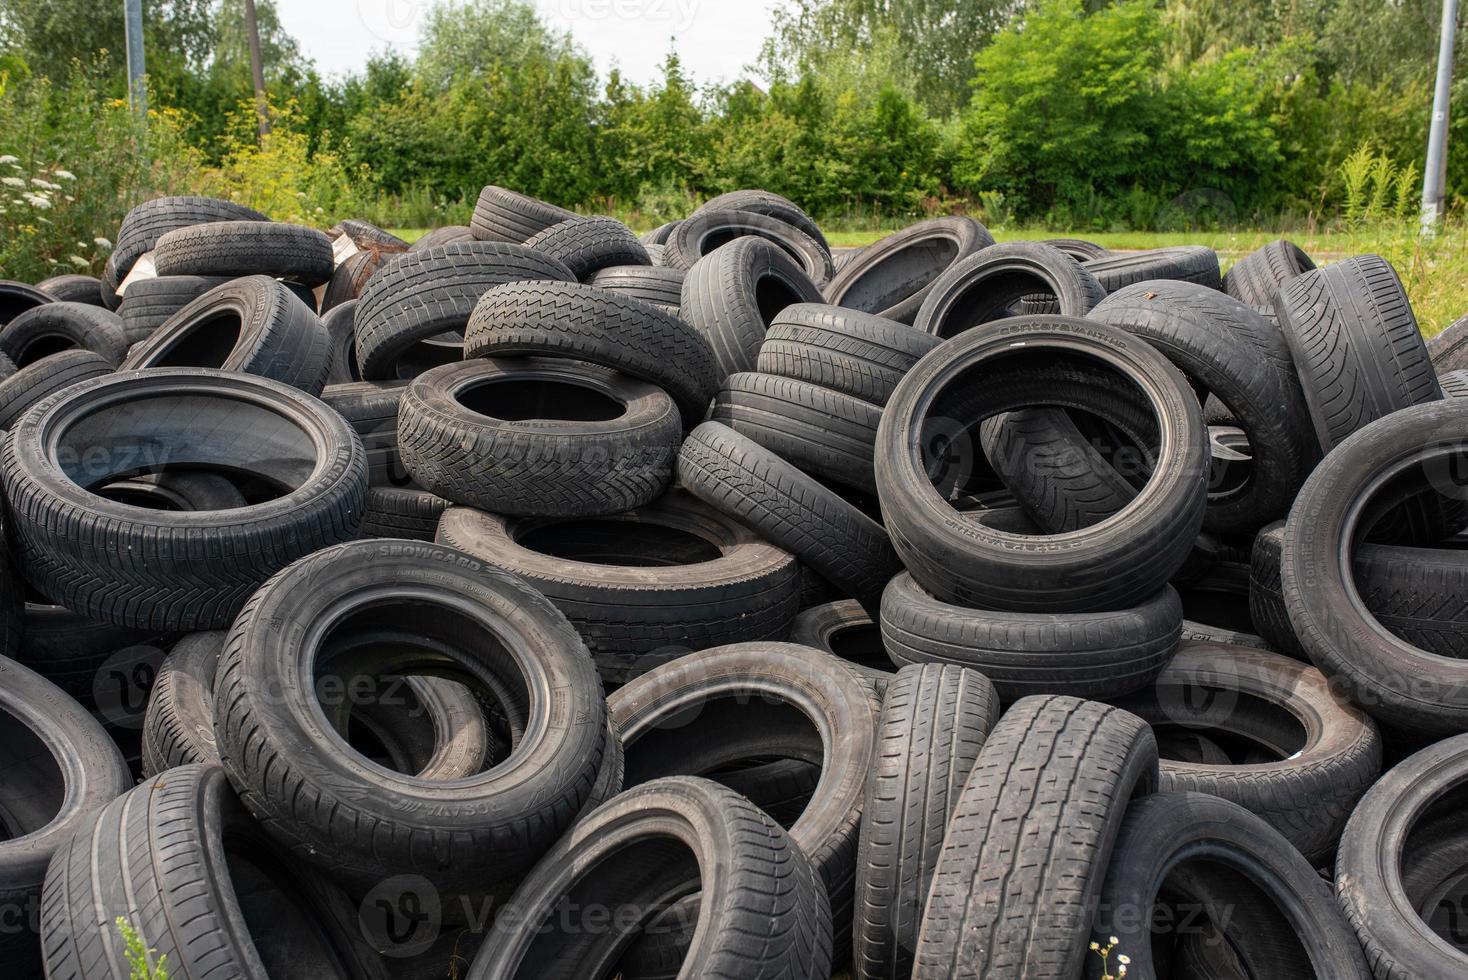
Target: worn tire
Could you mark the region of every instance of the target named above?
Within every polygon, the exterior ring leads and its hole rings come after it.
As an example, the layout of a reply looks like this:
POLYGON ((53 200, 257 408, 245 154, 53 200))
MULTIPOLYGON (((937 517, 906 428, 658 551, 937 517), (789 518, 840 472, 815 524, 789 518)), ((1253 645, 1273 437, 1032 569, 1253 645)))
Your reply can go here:
POLYGON ((223 221, 173 230, 160 237, 154 249, 154 261, 159 275, 247 276, 260 274, 293 280, 314 287, 331 279, 334 263, 330 240, 321 232, 304 226, 254 221, 223 221))
POLYGON ((259 212, 239 204, 214 198, 191 196, 176 196, 154 199, 133 207, 124 218, 119 228, 116 243, 109 259, 107 281, 113 289, 127 276, 138 258, 154 249, 159 239, 168 232, 196 225, 226 221, 245 221, 268 222, 268 218, 259 212))
POLYGON ((590 278, 589 284, 601 290, 653 304, 676 316, 681 306, 683 285, 687 272, 662 266, 616 266, 602 269, 590 278))
POLYGON ((232 281, 226 276, 159 276, 140 280, 130 285, 118 311, 122 318, 124 332, 129 346, 143 341, 188 304, 216 287, 232 281))
POLYGON ((418 252, 442 245, 465 243, 476 240, 469 226, 445 226, 438 228, 432 229, 427 232, 409 247, 408 252, 418 252))
POLYGON ((786 308, 773 320, 760 349, 757 365, 758 372, 807 382, 881 406, 886 404, 901 378, 926 354, 939 344, 939 339, 890 319, 834 306, 802 304, 786 308))
POLYGON ((1316 269, 1316 265, 1304 251, 1289 241, 1281 239, 1266 244, 1238 261, 1223 278, 1224 291, 1246 306, 1257 309, 1273 308, 1279 291, 1286 283, 1316 269))
POLYGON ((38 306, 56 302, 55 298, 48 293, 32 285, 11 280, 0 280, 0 327, 19 315, 38 306))
POLYGON ((29 410, 41 401, 82 381, 102 377, 113 373, 114 365, 95 353, 85 350, 67 350, 44 358, 0 381, 0 430, 7 431, 14 428, 29 410))
POLYGON ((922 222, 882 239, 862 250, 842 265, 824 291, 826 302, 911 325, 937 280, 956 264, 978 251, 994 244, 993 238, 981 223, 969 217, 944 217, 922 222))
POLYGON ((789 638, 791 642, 821 650, 836 657, 874 681, 884 693, 897 668, 886 652, 878 622, 855 600, 845 599, 804 607, 790 625, 789 638))
POLYGON ((771 242, 795 261, 805 275, 818 289, 830 281, 835 271, 829 250, 810 236, 784 221, 751 212, 730 210, 722 211, 704 210, 680 223, 675 233, 665 246, 663 261, 666 266, 687 271, 699 261, 725 245, 744 237, 758 238, 771 242))
POLYGON ((439 521, 446 510, 452 506, 450 501, 411 485, 403 486, 370 486, 364 500, 364 510, 360 538, 394 538, 421 541, 433 541, 437 534, 439 521))
POLYGON ((1436 372, 1439 376, 1455 371, 1468 370, 1468 316, 1454 322, 1437 335, 1426 341, 1430 359, 1436 372))
POLYGON ((404 466, 420 487, 458 503, 511 516, 592 516, 632 510, 658 497, 669 486, 682 428, 679 413, 671 398, 659 388, 596 365, 546 358, 478 359, 433 369, 409 384, 399 410, 398 447, 404 466), (531 386, 533 393, 471 408, 461 400, 494 385, 531 386), (568 402, 568 388, 586 400, 584 404, 568 402), (499 410, 509 417, 503 419, 489 413, 499 410))
POLYGON ((36 288, 48 294, 58 301, 79 303, 105 308, 102 293, 102 284, 98 277, 84 274, 62 274, 50 277, 37 283, 36 288))
POLYGON ((369 485, 375 487, 402 487, 411 483, 411 477, 403 466, 398 448, 398 413, 407 382, 353 382, 326 386, 320 399, 344 418, 361 439, 367 459, 369 485))
POLYGON ((754 189, 745 189, 725 193, 710 199, 694 212, 695 216, 710 211, 740 211, 758 214, 777 219, 796 228, 818 242, 821 246, 829 251, 829 246, 819 226, 804 210, 787 198, 769 191, 754 189))
POLYGON ((1222 283, 1218 255, 1213 249, 1201 246, 1173 246, 1126 254, 1116 254, 1084 263, 1086 269, 1109 293, 1141 281, 1165 279, 1193 282, 1215 289, 1222 289, 1222 283))
POLYGON ((576 217, 552 226, 524 242, 527 247, 552 257, 565 265, 577 281, 586 281, 602 269, 618 266, 651 266, 652 262, 646 250, 633 233, 621 222, 609 217, 576 217))
POLYGON ((99 306, 63 301, 37 306, 13 319, 0 330, 0 349, 18 368, 26 367, 51 354, 70 349, 88 350, 114 365, 119 364, 127 352, 128 344, 122 320, 117 314, 99 306))
POLYGON ((522 244, 540 232, 557 224, 578 217, 574 213, 539 200, 492 185, 483 188, 479 196, 468 228, 476 241, 483 241, 522 244))
POLYGON ((1079 262, 1058 249, 1041 243, 1017 241, 990 246, 950 266, 933 285, 913 324, 917 330, 947 339, 988 322, 1012 316, 1011 309, 1026 297, 1054 295, 1060 315, 1084 318, 1106 295, 1106 290, 1079 262))

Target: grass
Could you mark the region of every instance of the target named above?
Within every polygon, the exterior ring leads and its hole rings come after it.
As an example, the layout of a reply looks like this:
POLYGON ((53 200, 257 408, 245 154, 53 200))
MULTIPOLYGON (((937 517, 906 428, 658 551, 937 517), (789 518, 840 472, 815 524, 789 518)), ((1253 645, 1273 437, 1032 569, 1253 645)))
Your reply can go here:
MULTIPOLYGON (((1085 238, 1112 250, 1129 251, 1180 245, 1207 245, 1218 252, 1225 271, 1242 256, 1275 238, 1288 237, 1323 265, 1357 254, 1377 253, 1392 262, 1402 279, 1425 336, 1434 336, 1468 312, 1468 226, 1453 222, 1434 238, 1422 239, 1411 224, 1388 224, 1359 230, 1275 229, 1211 232, 1163 232, 1079 233, 1036 228, 999 230, 994 233, 998 241, 1068 237, 1085 238)), ((826 235, 832 247, 866 247, 890 232, 883 230, 831 232, 826 235)), ((411 242, 421 237, 428 229, 395 229, 394 233, 411 242)))

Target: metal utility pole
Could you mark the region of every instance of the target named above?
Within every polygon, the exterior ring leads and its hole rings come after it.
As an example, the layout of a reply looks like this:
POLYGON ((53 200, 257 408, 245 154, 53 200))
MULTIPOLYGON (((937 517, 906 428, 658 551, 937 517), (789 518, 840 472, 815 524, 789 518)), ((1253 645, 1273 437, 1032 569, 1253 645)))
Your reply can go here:
POLYGON ((129 102, 140 120, 146 119, 147 109, 147 93, 145 75, 141 0, 124 0, 124 8, 127 70, 129 79, 129 102))
POLYGON ((259 133, 262 137, 269 133, 271 128, 269 117, 268 99, 266 93, 258 26, 254 0, 244 0, 245 25, 248 38, 257 112, 259 119, 259 133))
POLYGON ((1454 71, 1454 48, 1457 23, 1457 0, 1444 0, 1437 74, 1422 197, 1422 227, 1427 233, 1434 230, 1442 214, 1445 197, 1449 110, 1452 83, 1454 71))

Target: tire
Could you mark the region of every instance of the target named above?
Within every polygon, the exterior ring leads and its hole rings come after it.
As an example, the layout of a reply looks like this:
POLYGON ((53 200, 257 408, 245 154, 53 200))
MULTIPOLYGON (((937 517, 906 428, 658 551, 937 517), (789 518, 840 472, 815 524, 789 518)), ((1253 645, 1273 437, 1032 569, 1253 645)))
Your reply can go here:
POLYGON ((207 368, 271 379, 314 395, 323 391, 330 365, 331 349, 330 336, 318 317, 299 302, 280 282, 265 276, 247 276, 215 288, 182 308, 169 321, 130 350, 119 371, 170 368, 207 368))
POLYGON ((791 840, 810 858, 829 895, 838 961, 850 950, 858 834, 869 765, 875 751, 880 704, 866 679, 834 658, 814 650, 785 643, 734 644, 686 656, 642 675, 608 697, 608 711, 622 737, 626 763, 626 786, 634 787, 663 776, 705 774, 747 759, 795 759, 823 767, 812 799, 790 831, 791 840), (703 705, 691 721, 683 705, 703 705))
MULTIPOLYGON (((1468 967, 1468 950, 1433 931, 1405 893, 1403 864, 1414 856, 1407 849, 1417 840, 1410 833, 1436 816, 1459 811, 1462 784, 1468 776, 1468 735, 1457 735, 1428 746, 1389 771, 1366 793, 1349 820, 1338 850, 1336 897, 1356 933, 1376 980, 1445 980, 1463 976, 1468 967)), ((1434 871, 1435 885, 1458 870, 1446 864, 1434 871)))
POLYGON ((938 338, 885 318, 832 306, 802 304, 788 307, 773 320, 758 354, 757 369, 762 374, 780 376, 806 382, 880 406, 885 405, 903 376, 940 342, 938 338))
POLYGON ((113 374, 114 366, 97 354, 84 350, 67 350, 44 358, 0 381, 0 430, 8 431, 14 428, 31 408, 55 394, 83 381, 113 374))
POLYGON ((1468 370, 1468 317, 1464 317, 1455 322, 1427 341, 1429 356, 1435 370, 1439 376, 1455 371, 1468 370))
MULTIPOLYGON (((769 191, 745 189, 729 192, 712 198, 694 212, 695 216, 714 211, 739 211, 757 214, 776 219, 794 227, 817 242, 829 252, 829 246, 817 223, 803 210, 787 198, 769 191)), ((668 239, 673 238, 670 232, 668 239)))
POLYGON ((1104 247, 1088 240, 1071 238, 1044 239, 1041 243, 1058 249, 1078 261, 1089 261, 1109 257, 1112 253, 1104 247))
POLYGON ((0 785, 0 808, 5 814, 6 839, 0 843, 0 902, 7 911, 6 928, 0 932, 0 959, 13 976, 39 976, 41 944, 52 939, 40 921, 39 906, 48 863, 90 816, 127 789, 131 781, 119 751, 102 728, 85 709, 36 672, 5 657, 0 657, 0 770, 6 774, 0 785))
POLYGON ((1295 378, 1286 376, 1250 338, 1269 335, 1274 328, 1251 310, 1221 292, 1195 284, 1162 280, 1140 283, 1114 292, 1090 312, 1090 319, 1120 327, 1150 343, 1186 375, 1196 390, 1210 392, 1223 401, 1248 439, 1251 461, 1242 483, 1231 482, 1212 488, 1203 528, 1214 533, 1255 533, 1260 527, 1285 515, 1298 491, 1319 458, 1303 395, 1295 378))
MULTIPOLYGON (((1404 409, 1357 432, 1329 454, 1302 489, 1285 529, 1281 577, 1289 618, 1303 649, 1340 690, 1385 724, 1410 733, 1444 735, 1468 728, 1468 663, 1433 655, 1390 633, 1370 613, 1345 562, 1350 561, 1363 513, 1373 496, 1393 479, 1461 451, 1468 438, 1468 401, 1446 400, 1404 409)), ((1452 479, 1444 469, 1437 476, 1452 479)))
POLYGON ((482 241, 522 244, 549 227, 577 217, 574 213, 527 196, 490 184, 481 190, 469 226, 474 239, 482 241))
POLYGON ((1200 246, 1178 246, 1161 248, 1126 254, 1116 254, 1084 263, 1085 268, 1109 293, 1138 282, 1153 280, 1175 280, 1198 283, 1213 289, 1222 289, 1222 280, 1217 253, 1213 249, 1200 246))
POLYGON ((945 217, 924 221, 889 236, 862 250, 844 263, 824 291, 827 303, 877 315, 908 325, 912 325, 935 282, 954 266, 976 252, 993 245, 994 241, 986 228, 975 219, 964 217, 945 217))
POLYGON ((226 636, 222 630, 188 634, 177 642, 159 667, 146 710, 141 749, 142 770, 147 779, 180 766, 199 764, 218 766, 220 762, 214 731, 213 683, 226 636))
POLYGON ((378 956, 360 938, 347 897, 323 877, 273 847, 240 806, 219 768, 200 765, 179 768, 145 782, 96 813, 56 858, 47 877, 42 918, 48 937, 46 976, 71 980, 124 980, 134 976, 113 922, 124 917, 171 977, 190 980, 211 976, 248 977, 287 976, 301 970, 314 977, 374 980, 384 977, 378 956))
POLYGON ((879 723, 878 750, 866 788, 857 864, 854 976, 859 980, 885 980, 910 976, 929 885, 944 842, 944 830, 986 738, 1000 717, 999 697, 981 673, 948 665, 904 666, 888 688, 879 723))
POLYGON ((1084 318, 1106 295, 1106 290, 1073 258, 1056 248, 1035 242, 1009 242, 988 247, 952 265, 935 281, 913 324, 917 330, 947 339, 990 321, 1011 316, 1011 308, 1028 296, 1054 295, 1060 315, 1084 318))
POLYGON ((680 317, 704 335, 713 350, 721 381, 730 374, 753 370, 768 327, 782 310, 798 303, 821 303, 821 293, 796 263, 778 247, 758 237, 735 240, 696 263, 687 273, 680 305, 680 317))
POLYGON ((144 474, 133 478, 117 481, 96 489, 98 495, 110 500, 152 509, 180 511, 226 510, 249 505, 245 496, 229 478, 216 473, 187 470, 175 470, 154 474, 144 474))
POLYGON ((878 608, 882 590, 900 565, 884 530, 858 509, 772 453, 720 423, 708 421, 693 431, 685 440, 678 456, 678 478, 683 487, 715 508, 749 526, 762 537, 789 552, 870 611, 878 608))
POLYGON ((296 558, 356 535, 366 486, 365 452, 344 421, 317 400, 273 381, 198 368, 121 373, 77 384, 39 404, 8 433, 3 452, 3 483, 23 574, 43 594, 88 617, 125 626, 173 632, 226 627, 262 581, 296 558), (199 469, 224 468, 295 488, 264 503, 232 510, 185 513, 147 510, 107 501, 82 486, 105 485, 149 458, 187 459, 199 469), (119 444, 126 450, 91 457, 69 470, 60 457, 81 440, 86 446, 119 444))
POLYGON ((601 689, 591 658, 569 622, 543 597, 517 578, 445 546, 401 541, 358 541, 317 552, 281 571, 255 594, 230 633, 215 682, 215 730, 225 770, 256 818, 301 860, 369 880, 397 874, 427 875, 445 892, 481 890, 489 883, 516 879, 569 827, 587 800, 605 756, 608 731, 601 689), (519 735, 511 760, 485 772, 447 783, 352 764, 353 754, 340 739, 321 739, 317 695, 296 680, 318 652, 307 636, 333 622, 342 643, 350 640, 354 615, 362 648, 354 664, 364 675, 401 671, 406 656, 433 659, 436 675, 464 683, 479 696, 493 695, 519 735), (381 643, 382 620, 403 633, 397 643, 381 643), (281 620, 301 626, 287 635, 274 628, 281 620), (399 842, 392 849, 379 847, 384 838, 399 842))
POLYGON ((85 707, 94 707, 99 673, 113 655, 122 650, 151 642, 155 637, 149 633, 91 620, 54 603, 42 601, 26 601, 23 606, 23 626, 19 645, 12 656, 16 661, 40 674, 85 707))
POLYGON ((521 914, 499 917, 467 974, 469 980, 501 980, 517 976, 599 976, 607 973, 636 928, 626 929, 625 923, 646 918, 669 894, 703 886, 700 926, 682 966, 688 976, 753 980, 828 976, 832 965, 831 912, 819 880, 799 846, 751 802, 707 780, 672 777, 630 790, 585 818, 537 864, 509 902, 521 914), (618 910, 611 928, 599 917, 582 922, 557 911, 573 895, 588 895, 592 908, 618 910))
POLYGON ((79 274, 63 274, 48 278, 36 284, 36 288, 48 294, 58 301, 81 303, 92 306, 105 308, 102 296, 100 280, 94 276, 79 274))
POLYGON ((984 743, 947 826, 918 939, 912 980, 1010 975, 1065 980, 1081 975, 1095 907, 1128 800, 1154 791, 1157 783, 1157 745, 1144 721, 1103 704, 1064 697, 1034 697, 1019 701, 1001 718, 984 743), (988 890, 994 880, 1004 880, 1003 890, 988 890), (1052 915, 1036 916, 1040 909, 1054 910, 1052 915))
POLYGON ((154 250, 158 241, 164 234, 182 228, 209 223, 243 221, 268 222, 268 218, 259 212, 232 202, 207 197, 177 196, 160 198, 137 205, 128 212, 121 224, 114 249, 108 263, 108 279, 113 288, 125 278, 139 257, 154 250))
POLYGON ((1369 423, 1406 407, 1442 399, 1442 393, 1416 320, 1397 274, 1385 259, 1371 255, 1356 257, 1296 278, 1282 286, 1276 313, 1291 348, 1320 446, 1327 452, 1369 423))
POLYGON ((689 270, 699 261, 725 245, 745 237, 755 237, 771 242, 792 258, 809 280, 819 289, 831 280, 835 271, 829 250, 813 238, 786 222, 751 212, 730 210, 720 211, 705 210, 682 222, 665 247, 664 264, 675 269, 689 270))
POLYGON ((28 284, 10 280, 0 280, 0 327, 4 326, 17 316, 38 306, 52 303, 56 301, 50 294, 28 284))
POLYGON ((325 387, 321 396, 322 400, 344 418, 361 439, 367 458, 369 485, 373 487, 405 487, 412 481, 402 463, 398 447, 398 417, 400 404, 407 387, 405 382, 354 382, 325 387))
POLYGON ((575 280, 584 282, 602 269, 619 266, 651 266, 651 258, 633 233, 621 222, 609 217, 575 217, 546 229, 526 241, 526 246, 560 261, 570 270, 575 280))
POLYGON ((145 340, 184 307, 206 293, 231 281, 228 277, 210 276, 160 276, 139 280, 129 285, 126 295, 118 311, 122 317, 124 333, 129 346, 145 340))
POLYGON ((497 286, 484 294, 469 320, 464 346, 465 358, 541 355, 586 361, 612 368, 663 388, 676 401, 687 428, 702 420, 719 385, 712 352, 704 337, 677 317, 644 302, 608 294, 592 286, 575 283, 526 283, 497 286))
POLYGON ((590 279, 590 285, 602 290, 658 306, 674 316, 679 315, 683 284, 686 278, 686 272, 661 266, 629 266, 604 267, 590 279))
POLYGON ((682 427, 673 399, 660 389, 596 365, 546 358, 478 359, 433 369, 409 384, 399 411, 399 450, 404 466, 419 486, 451 501, 510 516, 596 516, 632 510, 657 498, 669 485, 682 427), (501 385, 499 401, 488 400, 474 391, 501 385))
POLYGON ((355 253, 336 266, 321 296, 320 311, 323 315, 343 303, 357 299, 369 280, 388 260, 391 255, 404 253, 396 252, 387 254, 371 251, 361 251, 355 253))
POLYGON ((1268 243, 1238 261, 1223 278, 1224 291, 1244 305, 1256 309, 1273 308, 1279 291, 1286 283, 1316 269, 1316 265, 1304 251, 1289 241, 1281 239, 1268 243))
POLYGON ((17 367, 26 367, 52 354, 71 349, 89 350, 113 365, 120 363, 127 351, 128 344, 121 319, 117 314, 95 305, 58 301, 36 307, 13 319, 0 330, 0 353, 6 354, 17 367))
POLYGON ((408 252, 421 252, 442 245, 466 243, 476 240, 468 226, 447 226, 429 230, 408 248, 408 252))
MULTIPOLYGON (((1207 445, 1199 403, 1180 373, 1163 356, 1116 329, 1084 320, 1041 316, 1012 319, 997 328, 971 332, 947 343, 922 360, 899 385, 882 416, 875 452, 877 485, 888 534, 914 579, 940 600, 974 608, 995 608, 1021 612, 1084 612, 1135 607, 1156 594, 1185 563, 1198 536, 1206 503, 1207 445), (1150 480, 1127 508, 1103 523, 1049 542, 1066 549, 1037 554, 1033 537, 1000 532, 963 519, 934 487, 918 445, 931 405, 935 414, 949 411, 941 402, 944 391, 991 359, 1044 358, 1059 348, 1100 361, 1137 384, 1152 404, 1161 450, 1150 480), (1025 354, 1014 354, 1016 344, 1025 344, 1025 354)), ((954 415, 978 420, 1032 403, 1036 392, 970 392, 968 381, 954 415)), ((1045 391, 1047 403, 1064 406, 1074 395, 1058 384, 1045 391)))
POLYGON ((892 580, 883 595, 881 622, 883 641, 896 664, 939 663, 971 668, 989 677, 1006 703, 1031 695, 1062 694, 1079 697, 1109 698, 1144 688, 1156 680, 1178 649, 1183 613, 1177 594, 1169 585, 1141 605, 1120 611, 1079 614, 991 613, 963 608, 938 601, 903 572, 892 580))
POLYGON ((321 232, 304 226, 254 221, 223 221, 171 231, 160 237, 154 249, 154 261, 159 275, 249 276, 259 274, 294 280, 313 288, 327 282, 332 276, 334 261, 330 240, 321 232))
POLYGON ((510 519, 463 508, 449 509, 439 525, 437 540, 516 574, 549 598, 571 621, 589 647, 606 684, 623 684, 653 667, 688 652, 738 642, 782 637, 794 619, 798 601, 798 564, 792 555, 766 542, 693 497, 675 491, 638 510, 598 520, 510 519))
POLYGON ((351 299, 333 306, 321 316, 321 320, 330 340, 330 350, 327 386, 361 381, 356 354, 355 313, 359 300, 351 299))
POLYGON ((343 235, 347 236, 358 249, 383 253, 395 253, 408 251, 410 247, 408 242, 367 221, 347 218, 340 221, 327 232, 328 237, 334 240, 343 235))
POLYGON ((885 649, 879 625, 857 601, 848 599, 819 604, 802 609, 790 626, 789 638, 790 642, 817 649, 836 657, 874 681, 883 692, 892 679, 895 667, 885 649))
POLYGON ((435 540, 440 520, 446 510, 452 506, 448 500, 411 486, 370 486, 365 499, 363 519, 360 536, 364 538, 394 538, 429 542, 435 540))
POLYGON ((709 417, 761 445, 806 473, 874 494, 876 489, 872 466, 872 452, 882 411, 869 402, 806 382, 755 373, 730 374, 718 394, 709 417))
MULTIPOLYGON (((355 314, 357 356, 361 374, 367 380, 388 379, 400 373, 399 363, 417 347, 447 331, 462 334, 479 299, 492 287, 506 283, 545 280, 573 282, 574 278, 564 264, 523 246, 477 243, 442 246, 396 258, 373 277, 364 290, 355 314)), ((463 350, 451 346, 434 353, 440 360, 459 361, 463 350)))
POLYGON ((1439 375, 1439 379, 1445 398, 1468 398, 1468 370, 1461 370, 1439 375))
POLYGON ((672 236, 681 221, 671 221, 663 224, 643 234, 639 239, 642 244, 646 245, 664 246, 672 236))
POLYGON ((1375 724, 1360 710, 1337 699, 1319 670, 1281 655, 1238 647, 1193 642, 1185 645, 1150 689, 1114 701, 1151 724, 1200 734, 1223 744, 1240 739, 1248 740, 1252 754, 1225 764, 1205 765, 1162 759, 1160 790, 1198 792, 1228 799, 1263 818, 1314 864, 1328 863, 1352 809, 1381 772, 1382 742, 1375 724), (1283 737, 1291 740, 1285 745, 1272 744, 1283 737))
POLYGON ((1200 793, 1164 791, 1129 805, 1103 887, 1093 941, 1117 955, 1130 955, 1129 972, 1145 977, 1160 976, 1153 952, 1159 944, 1140 910, 1153 910, 1175 924, 1180 939, 1209 922, 1222 932, 1224 950, 1209 958, 1220 967, 1230 959, 1244 969, 1242 976, 1266 976, 1283 980, 1313 980, 1317 977, 1370 980, 1368 965, 1327 885, 1285 839, 1257 817, 1236 804, 1200 793), (1207 862, 1193 859, 1207 853, 1207 862))

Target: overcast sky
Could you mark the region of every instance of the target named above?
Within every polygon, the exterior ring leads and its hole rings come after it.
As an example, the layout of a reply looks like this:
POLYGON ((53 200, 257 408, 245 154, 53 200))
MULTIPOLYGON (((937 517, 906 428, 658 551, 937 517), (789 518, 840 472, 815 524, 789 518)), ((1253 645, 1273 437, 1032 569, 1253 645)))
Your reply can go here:
MULTIPOLYGON (((632 80, 645 83, 658 77, 660 65, 673 42, 693 78, 701 84, 738 79, 756 56, 768 30, 770 12, 783 0, 534 0, 545 21, 554 28, 568 30, 593 59, 603 76, 615 64, 632 80)), ((283 25, 325 75, 341 75, 360 68, 371 51, 392 48, 409 55, 414 50, 423 15, 433 0, 276 0, 283 25)))

